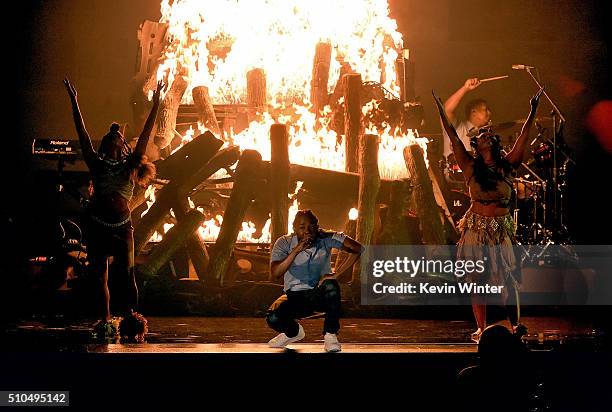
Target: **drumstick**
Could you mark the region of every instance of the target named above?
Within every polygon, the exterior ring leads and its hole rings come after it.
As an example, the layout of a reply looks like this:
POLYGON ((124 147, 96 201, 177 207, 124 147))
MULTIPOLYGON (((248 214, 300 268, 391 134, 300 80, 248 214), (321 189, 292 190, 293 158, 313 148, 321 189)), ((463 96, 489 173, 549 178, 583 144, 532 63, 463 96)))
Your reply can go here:
POLYGON ((497 80, 504 79, 509 77, 509 75, 502 75, 504 76, 500 76, 483 79, 479 80, 481 83, 491 81, 497 80))

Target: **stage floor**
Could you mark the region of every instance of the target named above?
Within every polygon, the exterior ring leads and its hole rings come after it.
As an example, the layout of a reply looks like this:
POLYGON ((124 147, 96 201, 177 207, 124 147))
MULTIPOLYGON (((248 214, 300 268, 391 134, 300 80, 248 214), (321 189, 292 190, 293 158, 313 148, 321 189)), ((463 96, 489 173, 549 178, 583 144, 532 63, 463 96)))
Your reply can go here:
MULTIPOLYGON (((74 346, 87 347, 86 351, 103 352, 161 352, 165 351, 206 352, 276 352, 265 347, 265 343, 277 333, 268 328, 263 318, 167 317, 148 317, 149 331, 146 337, 146 343, 138 345, 95 345, 90 337, 92 320, 68 321, 57 319, 21 320, 6 329, 6 341, 14 347, 46 348, 52 350, 56 345, 60 350, 74 346)), ((472 321, 460 320, 386 319, 348 318, 341 321, 342 327, 339 336, 345 352, 473 352, 476 346, 468 339, 474 328, 472 321)), ((593 337, 593 329, 589 319, 545 316, 521 318, 529 331, 526 338, 533 342, 542 342, 546 340, 588 340, 593 337)), ((293 346, 301 352, 322 352, 322 318, 301 320, 306 333, 306 338, 293 346)), ((499 322, 506 327, 508 322, 499 322)))

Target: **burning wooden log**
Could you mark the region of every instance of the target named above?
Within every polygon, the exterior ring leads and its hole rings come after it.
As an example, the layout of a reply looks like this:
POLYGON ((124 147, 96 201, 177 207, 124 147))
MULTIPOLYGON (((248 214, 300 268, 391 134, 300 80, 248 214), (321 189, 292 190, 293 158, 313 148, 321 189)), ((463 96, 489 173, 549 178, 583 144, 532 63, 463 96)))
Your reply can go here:
POLYGON ((192 89, 192 93, 194 104, 198 114, 198 121, 214 133, 218 135, 221 131, 217 120, 213 105, 210 98, 208 88, 204 86, 197 86, 192 89))
POLYGON ((311 100, 315 114, 318 116, 328 102, 328 94, 327 87, 329 76, 329 72, 331 60, 331 43, 320 42, 316 45, 313 63, 313 67, 311 87, 311 100))
POLYGON ((415 63, 409 58, 409 49, 404 49, 396 61, 396 71, 398 83, 400 87, 400 99, 404 102, 408 101, 411 102, 415 100, 415 63))
MULTIPOLYGON (((221 169, 228 169, 239 160, 240 154, 240 148, 237 146, 230 146, 221 150, 202 168, 188 178, 179 190, 179 194, 187 196, 191 191, 198 191, 203 186, 207 184, 207 179, 216 172, 221 169)), ((217 179, 218 182, 223 179, 217 179)), ((234 180, 229 177, 230 181, 234 180)))
POLYGON ((288 219, 290 170, 288 146, 288 137, 287 126, 282 124, 275 124, 270 127, 271 150, 270 175, 271 209, 271 246, 281 236, 287 234, 288 223, 288 219))
POLYGON ((435 199, 432 185, 427 168, 424 161, 423 150, 416 144, 408 145, 404 150, 404 157, 408 171, 411 177, 414 187, 413 195, 416 213, 419 218, 424 244, 441 245, 445 244, 445 239, 444 230, 438 206, 435 199))
MULTIPOLYGON (((191 261, 199 279, 204 279, 206 272, 205 272, 209 262, 209 256, 205 244, 200 239, 198 235, 195 233, 188 237, 185 246, 184 244, 188 256, 191 261)), ((179 225, 185 220, 187 215, 191 210, 189 203, 185 197, 178 197, 172 207, 176 218, 179 225)))
POLYGON ((218 237, 216 241, 207 273, 206 284, 223 286, 224 280, 228 267, 234 245, 240 230, 245 213, 255 196, 257 189, 261 184, 261 155, 255 150, 245 150, 242 154, 237 166, 234 185, 226 208, 218 237))
POLYGON ((152 104, 148 99, 148 93, 155 89, 157 81, 157 70, 165 43, 165 38, 169 24, 156 22, 145 20, 139 27, 137 36, 139 43, 137 51, 136 66, 135 73, 132 79, 132 89, 130 101, 132 109, 133 122, 130 126, 131 130, 141 130, 151 109, 152 104))
POLYGON ((154 139, 155 145, 160 149, 164 149, 173 141, 176 124, 176 119, 180 103, 187 86, 187 82, 182 75, 175 76, 175 78, 163 101, 160 106, 157 118, 154 139))
POLYGON ((159 271, 174 255, 185 243, 188 239, 197 229, 201 225, 205 218, 203 214, 196 210, 192 210, 184 216, 184 219, 168 231, 161 242, 153 251, 146 261, 137 269, 140 273, 146 276, 155 276, 159 271))
MULTIPOLYGON (((380 186, 380 181, 378 165, 378 156, 379 136, 367 134, 360 139, 359 156, 359 167, 360 177, 358 206, 359 214, 357 218, 356 229, 356 239, 363 245, 370 245, 374 228, 377 210, 377 199, 380 186)), ((353 270, 353 278, 351 283, 355 287, 360 286, 360 268, 357 264, 353 270)))
POLYGON ((184 179, 188 178, 196 171, 210 160, 218 151, 223 146, 223 141, 215 137, 210 131, 206 131, 205 133, 197 136, 192 140, 184 145, 178 150, 157 165, 157 175, 161 178, 171 180, 184 179))
POLYGON ((136 256, 141 252, 151 237, 162 223, 168 214, 173 203, 177 196, 177 185, 170 183, 157 192, 156 200, 143 217, 140 220, 134 231, 134 252, 136 256))
POLYGON ((344 115, 345 155, 346 163, 345 170, 348 172, 357 172, 359 166, 358 162, 359 142, 359 137, 361 133, 361 94, 362 80, 360 74, 352 73, 345 75, 344 83, 344 108, 345 106, 344 115))
POLYGON ((407 179, 397 180, 392 183, 391 193, 385 220, 383 224, 383 229, 379 241, 380 244, 386 244, 391 245, 400 244, 420 244, 420 239, 418 235, 409 229, 406 219, 406 210, 412 190, 411 182, 407 179))
POLYGON ((160 190, 157 195, 157 199, 147 212, 141 219, 134 232, 134 248, 136 256, 142 250, 155 231, 167 216, 172 205, 178 198, 186 197, 193 188, 214 173, 218 168, 206 175, 213 166, 209 166, 209 161, 224 143, 210 134, 204 134, 185 145, 162 163, 168 162, 166 175, 171 176, 171 182, 160 190), (185 150, 190 153, 199 153, 200 157, 193 158, 188 161, 181 152, 185 150), (185 163, 183 171, 172 163, 181 161, 182 158, 185 163), (195 181, 196 177, 201 180, 195 181))
POLYGON ((254 112, 262 112, 267 105, 267 93, 266 78, 264 70, 259 68, 255 68, 247 72, 247 103, 254 112))
MULTIPOLYGON (((343 172, 324 169, 294 164, 290 164, 290 171, 291 181, 304 181, 303 190, 321 193, 328 191, 331 196, 345 196, 358 199, 360 183, 360 175, 356 173, 343 172)), ((386 203, 391 192, 392 180, 385 179, 381 179, 378 197, 380 203, 386 203)))
POLYGON ((330 106, 332 119, 331 122, 331 128, 338 134, 338 143, 341 143, 341 137, 344 136, 345 131, 344 120, 344 101, 345 79, 346 81, 345 75, 353 72, 351 65, 345 62, 341 62, 340 72, 338 80, 335 85, 333 92, 329 96, 328 102, 330 106))

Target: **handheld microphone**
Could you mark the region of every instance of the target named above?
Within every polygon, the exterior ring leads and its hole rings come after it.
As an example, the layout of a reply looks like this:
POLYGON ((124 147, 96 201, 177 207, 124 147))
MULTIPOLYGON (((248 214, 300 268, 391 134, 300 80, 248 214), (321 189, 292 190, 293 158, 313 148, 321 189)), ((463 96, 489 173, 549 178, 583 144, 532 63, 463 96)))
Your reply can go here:
POLYGON ((521 70, 532 69, 536 67, 519 64, 517 65, 512 65, 512 69, 517 70, 521 70))

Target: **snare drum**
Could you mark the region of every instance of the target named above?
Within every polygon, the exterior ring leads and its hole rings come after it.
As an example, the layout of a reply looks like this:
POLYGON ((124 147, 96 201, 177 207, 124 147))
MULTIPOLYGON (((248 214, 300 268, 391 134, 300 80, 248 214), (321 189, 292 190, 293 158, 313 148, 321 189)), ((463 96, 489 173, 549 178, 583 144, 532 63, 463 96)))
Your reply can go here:
POLYGON ((535 189, 535 184, 537 183, 521 178, 515 178, 514 181, 514 187, 516 194, 517 199, 521 200, 529 198, 534 195, 535 189))

